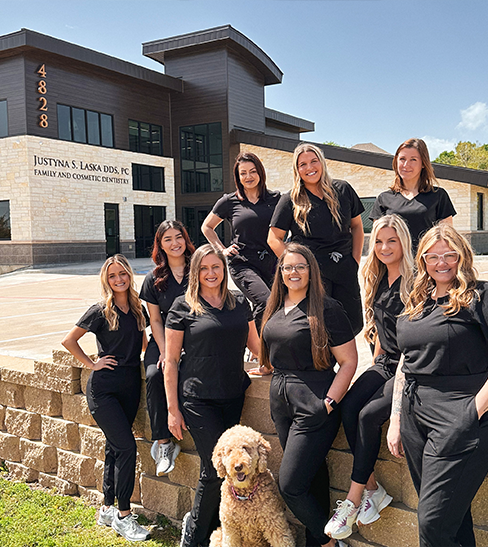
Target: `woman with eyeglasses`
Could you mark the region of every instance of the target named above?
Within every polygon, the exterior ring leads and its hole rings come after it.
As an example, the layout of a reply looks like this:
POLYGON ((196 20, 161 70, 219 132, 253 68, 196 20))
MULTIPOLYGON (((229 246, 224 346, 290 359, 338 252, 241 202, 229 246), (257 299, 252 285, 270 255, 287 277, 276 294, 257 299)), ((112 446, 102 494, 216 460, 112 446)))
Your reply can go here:
POLYGON ((327 536, 323 531, 329 515, 328 477, 325 459, 339 428, 340 416, 336 407, 346 393, 357 366, 357 350, 350 323, 341 305, 325 294, 319 268, 312 251, 306 246, 289 243, 281 255, 263 320, 260 357, 261 365, 274 371, 270 387, 271 414, 283 449, 283 456, 279 473, 279 485, 283 498, 292 512, 307 528, 307 546, 318 545, 330 547, 344 544, 327 536), (339 366, 338 373, 333 372, 336 362, 339 366))
POLYGON ((395 173, 395 179, 391 187, 377 197, 370 215, 370 220, 375 220, 386 214, 397 214, 405 220, 411 233, 414 252, 418 245, 420 237, 437 222, 441 221, 452 225, 452 217, 457 214, 447 192, 443 188, 435 186, 437 182, 426 143, 421 139, 413 138, 407 140, 399 146, 393 159, 393 169, 395 173))
POLYGON ((387 444, 393 455, 400 457, 404 450, 411 475, 419 497, 418 512, 420 547, 454 547, 475 545, 470 505, 488 471, 488 329, 488 282, 477 280, 473 262, 473 252, 465 238, 449 225, 441 224, 429 230, 420 241, 416 260, 418 273, 404 312, 397 322, 397 341, 403 356, 397 371, 387 444))

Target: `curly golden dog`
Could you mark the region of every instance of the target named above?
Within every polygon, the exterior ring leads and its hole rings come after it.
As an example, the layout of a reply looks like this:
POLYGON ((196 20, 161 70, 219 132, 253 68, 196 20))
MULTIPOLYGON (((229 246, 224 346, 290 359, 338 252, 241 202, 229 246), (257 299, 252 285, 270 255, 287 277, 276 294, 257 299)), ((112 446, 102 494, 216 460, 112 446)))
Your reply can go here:
POLYGON ((220 511, 221 528, 214 531, 210 539, 210 547, 295 547, 295 540, 284 513, 284 504, 272 475, 267 466, 267 457, 271 447, 261 434, 249 427, 237 425, 223 433, 213 451, 212 460, 219 476, 225 479, 222 485, 220 511))

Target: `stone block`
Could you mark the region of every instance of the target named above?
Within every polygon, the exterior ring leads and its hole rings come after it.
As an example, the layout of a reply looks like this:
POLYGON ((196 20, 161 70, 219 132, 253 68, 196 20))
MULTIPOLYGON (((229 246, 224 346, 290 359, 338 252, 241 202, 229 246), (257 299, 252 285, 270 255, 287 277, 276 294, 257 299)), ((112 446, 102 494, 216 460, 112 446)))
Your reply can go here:
POLYGON ((38 480, 39 472, 24 465, 16 462, 4 461, 7 467, 9 472, 9 479, 15 481, 28 482, 26 483, 34 482, 38 480))
POLYGON ((63 479, 85 487, 94 487, 96 483, 94 470, 95 464, 95 459, 83 455, 68 451, 57 449, 58 459, 58 476, 63 479))
POLYGON ((95 461, 94 470, 96 484, 96 488, 101 492, 103 492, 103 483, 104 465, 104 461, 97 460, 95 461))
POLYGON ((65 350, 53 350, 52 355, 53 363, 56 364, 73 367, 79 368, 83 368, 84 364, 79 361, 70 353, 65 350))
MULTIPOLYGON (((150 453, 151 447, 153 443, 149 441, 142 439, 138 439, 136 440, 138 456, 137 457, 137 468, 139 473, 145 473, 148 475, 156 475, 156 467, 155 462, 150 453)), ((178 461, 180 456, 178 456, 177 461, 178 461)))
POLYGON ((412 547, 418 545, 418 534, 417 515, 415 511, 410 510, 402 504, 393 504, 385 508, 381 513, 381 518, 375 522, 367 526, 360 526, 359 533, 368 541, 373 542, 390 547, 412 547))
MULTIPOLYGON (((140 406, 133 423, 132 429, 135 437, 140 438, 145 438, 147 433, 147 428, 149 420, 146 409, 140 406)), ((150 430, 150 424, 149 426, 149 432, 150 430)))
POLYGON ((3 382, 15 384, 25 386, 35 386, 35 378, 36 378, 34 373, 33 362, 27 362, 21 366, 15 366, 10 368, 4 367, 2 369, 2 373, 1 377, 3 382))
POLYGON ((73 395, 81 392, 80 379, 66 379, 54 377, 38 375, 40 376, 36 377, 35 387, 65 394, 73 395))
POLYGON ((182 519, 185 513, 189 511, 191 507, 193 496, 191 489, 185 486, 181 486, 171 483, 168 478, 162 477, 154 477, 143 474, 141 476, 141 500, 144 507, 152 511, 168 516, 169 518, 182 519))
POLYGON ((241 424, 251 427, 257 431, 268 434, 275 434, 276 432, 270 413, 270 407, 268 399, 253 397, 246 397, 241 418, 241 424))
POLYGON ((403 467, 400 462, 395 462, 387 460, 378 459, 375 466, 375 477, 392 497, 395 502, 401 502, 403 498, 402 482, 403 478, 403 467))
MULTIPOLYGON (((269 393, 271 377, 270 375, 262 377, 250 376, 251 384, 246 391, 246 397, 262 398, 269 401, 269 393)), ((246 363, 245 367, 246 369, 255 367, 257 363, 246 363)))
POLYGON ((276 479, 278 476, 280 467, 283 453, 279 440, 277 435, 264 435, 265 439, 270 443, 271 447, 271 451, 268 457, 268 467, 276 479))
POLYGON ((20 441, 19 437, 4 432, 0 432, 0 460, 7 460, 13 462, 21 462, 20 441))
POLYGON ((5 406, 1 405, 0 406, 0 430, 4 430, 5 428, 5 406))
POLYGON ((61 416, 62 412, 62 401, 60 393, 33 387, 26 387, 24 393, 25 409, 35 413, 47 416, 61 416))
POLYGON ((350 486, 351 474, 353 461, 353 457, 351 453, 337 450, 330 450, 327 459, 328 459, 328 463, 330 478, 330 486, 335 489, 347 492, 350 486))
POLYGON ((481 525, 486 527, 488 524, 488 479, 485 479, 477 493, 471 505, 473 520, 476 525, 481 525))
POLYGON ((72 421, 79 424, 94 426, 96 423, 91 414, 86 400, 86 396, 80 393, 74 395, 62 394, 62 415, 65 420, 72 421))
POLYGON ((411 509, 416 510, 418 505, 418 496, 412 481, 408 466, 404 457, 401 461, 402 475, 402 501, 407 507, 411 509))
POLYGON ((38 414, 24 410, 19 409, 7 408, 5 415, 5 426, 7 431, 13 435, 26 438, 32 440, 40 440, 41 436, 41 418, 38 414))
POLYGON ((25 408, 24 399, 24 394, 25 386, 11 383, 4 381, 2 374, 2 381, 0 381, 0 404, 7 407, 20 408, 25 408))
POLYGON ((43 416, 41 420, 41 438, 43 443, 55 447, 67 450, 78 451, 80 446, 80 436, 78 428, 79 427, 76 423, 59 418, 43 416))
POLYGON ((181 450, 186 452, 195 451, 196 449, 193 439, 189 431, 185 430, 182 431, 183 436, 183 440, 179 441, 181 448, 181 450))
POLYGON ((54 474, 40 472, 38 477, 39 485, 46 489, 55 490, 56 493, 63 495, 68 495, 73 496, 78 494, 78 489, 77 485, 68 481, 61 479, 54 474))
POLYGON ((63 365, 65 364, 52 363, 41 361, 34 361, 34 370, 37 375, 46 377, 50 377, 68 380, 79 380, 81 375, 81 369, 71 366, 63 365))
POLYGON ((139 503, 141 502, 141 498, 140 477, 141 477, 140 473, 136 473, 135 481, 134 486, 133 493, 130 499, 131 503, 139 503))
POLYGON ((78 491, 79 495, 86 499, 90 505, 100 506, 103 505, 104 500, 104 496, 101 492, 94 488, 89 488, 79 485, 78 486, 78 491))
POLYGON ((88 380, 91 374, 92 370, 85 367, 79 370, 81 370, 80 383, 80 385, 82 393, 86 395, 86 388, 88 380))
POLYGON ((476 540, 476 544, 480 547, 487 547, 488 545, 488 530, 485 528, 479 528, 475 525, 474 530, 476 540))
POLYGON ((179 454, 176 460, 174 470, 170 473, 168 475, 169 480, 173 483, 190 487, 194 489, 196 488, 200 474, 200 458, 197 453, 190 453, 184 452, 179 454))
POLYGON ((349 445, 346 438, 343 426, 341 425, 339 431, 332 445, 332 448, 338 450, 349 450, 349 445))
POLYGON ((20 448, 22 463, 26 466, 41 472, 49 473, 57 471, 57 455, 55 447, 46 445, 41 442, 24 439, 20 439, 20 448))
POLYGON ((103 461, 105 458, 105 448, 106 438, 101 428, 83 425, 79 425, 79 434, 81 442, 80 449, 81 454, 103 461))

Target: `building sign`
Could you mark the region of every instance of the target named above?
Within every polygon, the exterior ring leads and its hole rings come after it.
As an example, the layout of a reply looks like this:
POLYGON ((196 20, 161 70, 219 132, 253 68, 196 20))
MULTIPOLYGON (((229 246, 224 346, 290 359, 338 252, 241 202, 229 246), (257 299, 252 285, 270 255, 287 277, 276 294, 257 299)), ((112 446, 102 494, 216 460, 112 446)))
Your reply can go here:
POLYGON ((47 73, 45 64, 42 64, 40 68, 36 71, 42 78, 37 84, 37 93, 41 95, 38 99, 40 104, 39 110, 43 112, 39 115, 39 119, 38 123, 41 128, 47 128, 49 124, 48 120, 48 116, 46 112, 48 111, 47 88, 47 73))

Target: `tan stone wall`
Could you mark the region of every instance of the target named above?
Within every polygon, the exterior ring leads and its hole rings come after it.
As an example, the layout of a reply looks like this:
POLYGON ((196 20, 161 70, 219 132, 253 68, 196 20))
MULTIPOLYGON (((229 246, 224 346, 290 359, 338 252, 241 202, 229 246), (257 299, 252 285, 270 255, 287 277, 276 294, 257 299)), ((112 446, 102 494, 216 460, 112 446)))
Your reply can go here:
POLYGON ((23 136, 0 139, 0 200, 10 200, 12 242, 104 241, 104 203, 119 203, 120 239, 125 241, 134 239, 134 204, 142 205, 165 206, 168 218, 174 218, 175 212, 174 185, 174 163, 172 158, 148 155, 102 147, 31 136, 23 136), (158 193, 132 190, 132 163, 144 164, 165 167, 165 193, 158 193), (69 162, 69 167, 51 165, 35 165, 36 158, 52 158, 69 162), (103 171, 81 169, 81 165, 98 164, 103 171), (94 175, 98 180, 84 180, 80 177, 94 175), (115 167, 119 173, 110 172, 115 167), (48 173, 40 175, 39 171, 48 173))

